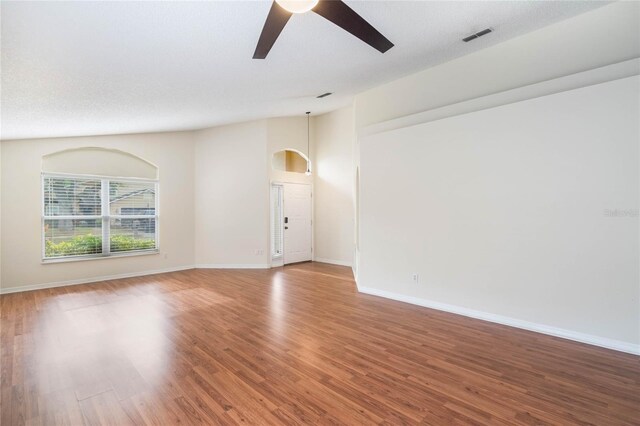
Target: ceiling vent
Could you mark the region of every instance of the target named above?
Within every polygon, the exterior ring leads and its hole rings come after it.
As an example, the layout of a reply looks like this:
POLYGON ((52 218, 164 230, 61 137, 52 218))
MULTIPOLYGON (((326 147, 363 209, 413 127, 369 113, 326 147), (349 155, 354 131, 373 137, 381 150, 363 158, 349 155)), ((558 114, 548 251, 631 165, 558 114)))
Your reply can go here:
POLYGON ((318 99, 326 97, 332 94, 332 92, 327 92, 322 94, 316 97, 318 98, 318 99))
POLYGON ((479 32, 466 37, 462 39, 462 41, 467 42, 478 38, 487 34, 491 33, 493 30, 489 28, 486 29, 479 32))

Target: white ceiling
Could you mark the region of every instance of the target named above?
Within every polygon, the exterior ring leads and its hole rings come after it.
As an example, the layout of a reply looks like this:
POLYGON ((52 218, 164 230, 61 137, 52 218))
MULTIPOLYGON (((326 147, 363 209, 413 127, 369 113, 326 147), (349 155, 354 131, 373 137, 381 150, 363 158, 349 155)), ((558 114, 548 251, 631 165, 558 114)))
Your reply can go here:
POLYGON ((266 60, 253 60, 252 55, 270 5, 270 1, 184 2, 1 2, 1 48, 2 52, 1 139, 9 139, 127 133, 195 129, 226 123, 273 116, 302 115, 308 110, 318 115, 349 103, 354 95, 366 89, 584 12, 605 4, 585 1, 554 2, 542 1, 490 2, 360 1, 346 0, 348 4, 396 44, 384 55, 314 13, 293 16, 266 60), (469 43, 462 43, 460 38, 491 26, 495 32, 469 43), (336 94, 323 99, 314 98, 327 90, 336 94))

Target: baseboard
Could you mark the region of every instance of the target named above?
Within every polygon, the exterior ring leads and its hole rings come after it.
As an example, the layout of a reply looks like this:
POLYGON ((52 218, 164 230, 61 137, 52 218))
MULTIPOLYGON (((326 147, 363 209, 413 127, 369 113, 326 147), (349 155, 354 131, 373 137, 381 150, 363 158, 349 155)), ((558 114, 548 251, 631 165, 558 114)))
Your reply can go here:
MULTIPOLYGON (((442 303, 372 288, 358 286, 358 291, 363 293, 434 309, 492 322, 580 342, 640 356, 640 345, 620 341, 582 333, 503 316, 442 303)), ((0 294, 5 294, 74 285, 86 284, 117 279, 128 278, 200 268, 205 269, 268 269, 269 265, 263 264, 200 264, 161 269, 72 280, 44 283, 32 285, 6 288, 0 288, 0 294)), ((326 259, 314 259, 318 262, 334 264, 345 266, 352 266, 345 262, 333 261, 326 259)))
POLYGON ((315 262, 324 263, 342 266, 352 267, 352 263, 347 261, 343 261, 330 259, 322 258, 315 257, 313 260, 315 262))
POLYGON ((93 283, 117 279, 136 277, 150 275, 194 269, 194 265, 189 265, 187 266, 183 266, 154 270, 150 270, 138 272, 111 275, 63 281, 44 283, 32 285, 4 288, 0 288, 0 294, 7 294, 21 292, 58 287, 93 283))
POLYGON ((494 314, 428 300, 372 288, 358 286, 359 292, 425 307, 438 310, 505 325, 536 332, 562 338, 631 354, 640 355, 640 346, 630 343, 582 333, 503 316, 494 314))
POLYGON ((268 269, 271 267, 267 264, 196 264, 194 268, 201 269, 268 269))
POLYGON ((200 264, 196 265, 192 265, 137 272, 102 276, 87 278, 29 285, 4 288, 0 288, 0 294, 6 294, 58 287, 85 284, 111 280, 143 276, 164 273, 200 268, 201 269, 268 269, 270 265, 264 264, 200 264))

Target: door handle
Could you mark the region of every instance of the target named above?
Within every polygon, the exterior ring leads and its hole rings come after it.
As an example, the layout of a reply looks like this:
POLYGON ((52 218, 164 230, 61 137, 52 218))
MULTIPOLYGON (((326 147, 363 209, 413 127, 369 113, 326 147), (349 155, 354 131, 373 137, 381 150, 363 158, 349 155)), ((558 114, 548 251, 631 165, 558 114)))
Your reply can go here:
POLYGON ((288 217, 284 217, 284 223, 287 224, 288 222, 288 217))

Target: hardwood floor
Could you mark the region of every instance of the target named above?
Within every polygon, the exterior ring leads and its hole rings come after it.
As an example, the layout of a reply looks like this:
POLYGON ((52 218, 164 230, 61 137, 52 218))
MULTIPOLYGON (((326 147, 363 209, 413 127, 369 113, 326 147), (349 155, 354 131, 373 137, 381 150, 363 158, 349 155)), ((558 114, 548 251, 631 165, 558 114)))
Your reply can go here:
POLYGON ((313 263, 270 270, 195 270, 20 293, 1 296, 1 425, 42 424, 258 424, 596 424, 601 425, 640 424, 640 357, 625 354, 357 293, 349 268, 313 263))

